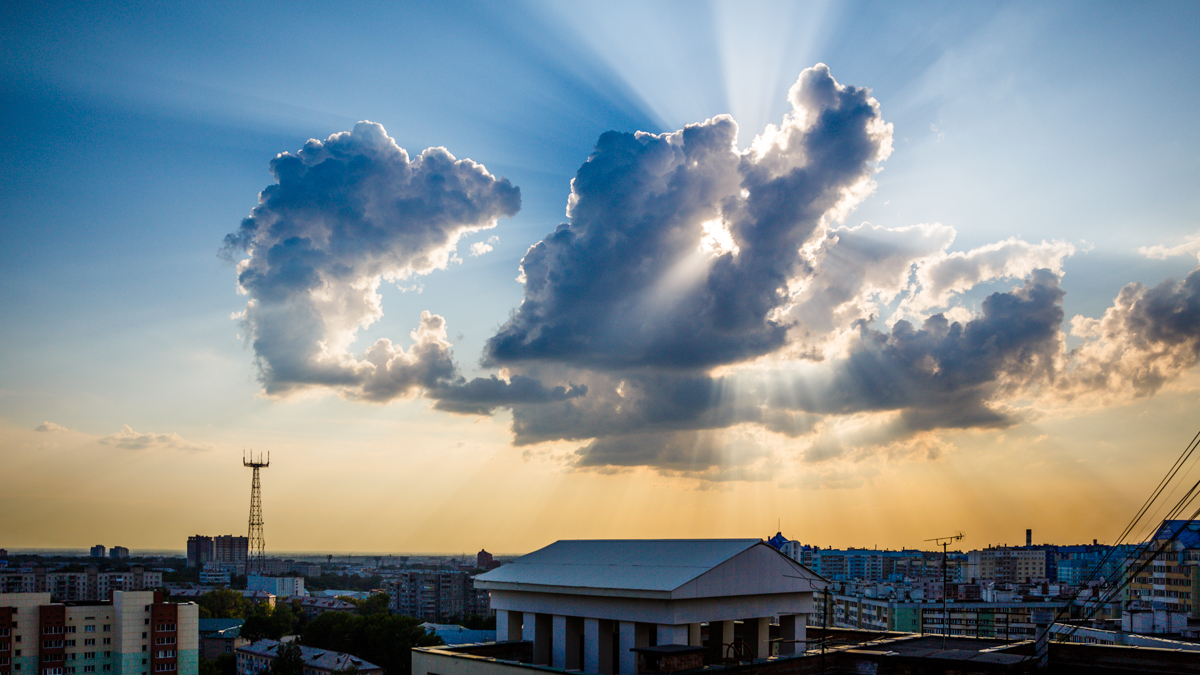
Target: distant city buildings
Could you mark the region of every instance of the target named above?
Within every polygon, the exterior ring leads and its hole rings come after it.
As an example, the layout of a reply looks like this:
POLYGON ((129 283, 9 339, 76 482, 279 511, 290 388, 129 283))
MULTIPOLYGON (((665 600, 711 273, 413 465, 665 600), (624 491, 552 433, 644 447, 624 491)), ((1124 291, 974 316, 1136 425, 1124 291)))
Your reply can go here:
POLYGON ((249 541, 245 536, 224 535, 214 537, 203 535, 193 535, 187 539, 187 567, 206 566, 211 565, 219 569, 227 569, 234 574, 245 574, 248 555, 249 541))
POLYGON ((106 547, 103 545, 96 545, 91 547, 90 552, 90 557, 97 558, 104 558, 106 553, 106 547))
POLYGON ((494 560, 494 556, 485 549, 481 549, 476 558, 476 566, 478 569, 489 570, 499 565, 494 560))
MULTIPOLYGON (((19 593, 50 593, 54 602, 97 601, 107 601, 114 590, 123 592, 153 590, 162 586, 162 572, 146 570, 142 565, 134 565, 127 571, 100 572, 98 568, 91 566, 78 571, 47 571, 44 567, 24 570, 0 571, 0 593, 6 594, 19 593)), ((6 601, 0 599, 0 606, 6 601)))
POLYGON ((109 551, 109 557, 112 559, 124 559, 130 557, 129 549, 122 546, 113 546, 109 551))
POLYGON ((972 580, 992 580, 1004 583, 1028 583, 1034 580, 1057 578, 1054 572, 1054 551, 1028 548, 1012 548, 1004 547, 970 551, 967 555, 967 565, 966 578, 972 580))
POLYGON ((114 591, 111 602, 55 603, 47 592, 8 594, 0 602, 0 671, 14 675, 67 675, 101 673, 122 675, 198 675, 198 606, 163 602, 159 593, 148 591, 114 591))
POLYGON ((386 588, 391 598, 391 608, 397 613, 435 623, 443 623, 464 618, 471 615, 490 615, 489 597, 486 591, 474 588, 474 580, 466 571, 441 569, 429 570, 405 570, 392 577, 386 588))

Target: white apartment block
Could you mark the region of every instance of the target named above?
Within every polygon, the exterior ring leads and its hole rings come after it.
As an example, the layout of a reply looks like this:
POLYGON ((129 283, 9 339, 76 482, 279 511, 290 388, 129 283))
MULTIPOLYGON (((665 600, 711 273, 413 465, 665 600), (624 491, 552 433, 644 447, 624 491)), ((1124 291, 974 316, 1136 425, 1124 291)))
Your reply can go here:
POLYGON ((166 603, 153 591, 115 591, 111 602, 88 601, 53 603, 49 592, 0 594, 0 675, 152 675, 198 675, 198 605, 166 603))

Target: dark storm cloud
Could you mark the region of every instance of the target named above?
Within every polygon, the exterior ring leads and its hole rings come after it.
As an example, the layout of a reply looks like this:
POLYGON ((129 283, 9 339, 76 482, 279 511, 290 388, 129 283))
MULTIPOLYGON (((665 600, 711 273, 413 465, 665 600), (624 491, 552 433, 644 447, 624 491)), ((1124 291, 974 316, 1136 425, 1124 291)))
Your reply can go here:
POLYGON ((588 387, 575 385, 548 387, 538 380, 515 374, 507 382, 494 376, 453 383, 440 383, 426 395, 437 400, 434 407, 439 410, 467 414, 490 414, 498 407, 508 407, 518 404, 541 404, 566 401, 586 395, 588 387))
POLYGON ((775 350, 784 344, 787 326, 771 316, 787 299, 787 280, 806 269, 798 250, 829 220, 852 206, 890 148, 891 130, 880 118, 878 106, 865 89, 836 84, 824 65, 805 70, 789 95, 794 108, 780 129, 770 129, 748 154, 736 149, 737 125, 725 115, 668 135, 605 133, 572 182, 568 222, 530 249, 521 263, 526 297, 515 315, 488 343, 485 359, 494 364, 548 361, 611 371, 632 368, 695 369, 740 362, 775 350), (717 224, 733 247, 706 255, 698 249, 707 225, 717 224))
POLYGON ((661 461, 681 446, 663 439, 662 433, 722 429, 749 423, 789 436, 807 435, 822 418, 873 412, 900 412, 900 422, 889 425, 889 438, 936 428, 1004 427, 1016 420, 993 405, 992 398, 1004 392, 1052 381, 1061 344, 1062 293, 1056 275, 1039 269, 1018 289, 986 297, 979 317, 965 323, 950 322, 940 314, 928 318, 919 330, 907 321, 899 321, 886 333, 860 324, 849 357, 833 365, 834 374, 825 380, 786 378, 774 382, 769 374, 738 384, 728 377, 661 375, 625 379, 619 399, 594 387, 587 399, 560 408, 514 409, 514 428, 518 443, 552 439, 597 439, 580 451, 579 466, 630 465, 666 466, 661 461))

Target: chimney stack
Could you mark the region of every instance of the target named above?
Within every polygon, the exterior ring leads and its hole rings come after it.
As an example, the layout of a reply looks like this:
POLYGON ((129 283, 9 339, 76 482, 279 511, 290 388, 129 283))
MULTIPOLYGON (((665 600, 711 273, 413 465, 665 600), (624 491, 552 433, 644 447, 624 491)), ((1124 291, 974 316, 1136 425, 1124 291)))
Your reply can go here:
POLYGON ((1032 530, 1027 528, 1026 533, 1026 545, 1027 547, 1032 545, 1032 530))

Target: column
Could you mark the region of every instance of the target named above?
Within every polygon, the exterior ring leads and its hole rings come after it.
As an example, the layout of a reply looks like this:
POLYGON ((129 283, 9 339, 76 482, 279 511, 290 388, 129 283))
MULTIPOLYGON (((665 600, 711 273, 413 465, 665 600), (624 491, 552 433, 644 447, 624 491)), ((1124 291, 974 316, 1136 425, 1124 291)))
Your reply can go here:
POLYGON ((637 660, 636 655, 632 650, 636 645, 636 633, 637 623, 621 621, 618 627, 618 674, 623 675, 636 675, 637 667, 637 660))
POLYGON ((567 617, 562 615, 553 615, 552 620, 553 627, 552 650, 552 656, 551 665, 555 668, 562 669, 566 669, 567 651, 567 642, 566 638, 567 628, 567 617))
POLYGON ((684 645, 688 645, 689 628, 687 624, 673 625, 657 624, 657 638, 656 645, 662 645, 671 644, 684 645))
POLYGON ((764 659, 769 657, 769 617, 743 619, 743 640, 747 645, 753 657, 757 659, 764 659))
POLYGON ((693 623, 688 625, 688 637, 687 644, 690 646, 702 646, 702 623, 693 623))
POLYGON ((522 613, 508 610, 496 610, 497 630, 497 642, 523 640, 522 625, 522 613))
POLYGON ((582 642, 582 620, 576 617, 569 617, 562 615, 552 615, 552 652, 551 665, 556 668, 578 670, 580 666, 580 653, 582 642))
POLYGON ((726 645, 730 644, 734 638, 734 621, 711 621, 709 628, 709 641, 708 645, 712 653, 716 654, 717 658, 724 659, 728 655, 726 645))
POLYGON ((612 655, 613 649, 613 627, 610 620, 584 618, 583 623, 584 661, 582 670, 588 673, 600 673, 604 675, 610 675, 614 672, 612 655))
POLYGON ((526 612, 523 616, 523 635, 524 639, 533 643, 533 663, 539 665, 549 665, 551 660, 552 620, 551 615, 526 612))
POLYGON ((806 651, 806 637, 807 615, 801 614, 799 615, 788 615, 780 616, 780 636, 781 640, 779 654, 784 655, 800 654, 806 651))

